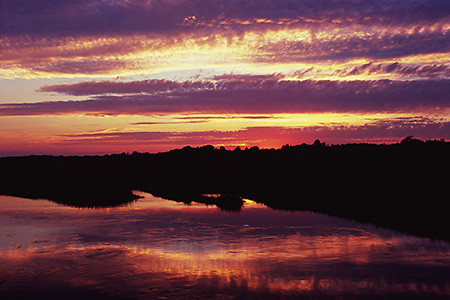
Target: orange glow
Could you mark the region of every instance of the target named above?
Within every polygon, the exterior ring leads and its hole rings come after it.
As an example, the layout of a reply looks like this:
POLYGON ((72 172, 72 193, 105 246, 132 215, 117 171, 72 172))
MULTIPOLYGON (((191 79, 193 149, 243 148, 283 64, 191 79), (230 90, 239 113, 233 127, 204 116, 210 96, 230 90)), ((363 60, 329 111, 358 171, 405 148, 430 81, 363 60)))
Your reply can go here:
MULTIPOLYGON (((204 15, 195 9, 184 10, 185 1, 165 1, 163 6, 142 2, 119 1, 112 3, 93 3, 91 8, 104 5, 121 6, 120 13, 146 12, 144 20, 137 16, 135 22, 112 22, 125 26, 116 32, 94 27, 86 32, 77 27, 69 34, 57 31, 54 35, 26 33, 0 35, 0 88, 0 110, 7 110, 9 104, 48 103, 46 107, 31 113, 40 117, 0 116, 0 139, 6 156, 20 148, 31 150, 20 153, 67 153, 69 147, 76 153, 99 153, 122 151, 157 151, 173 149, 180 145, 210 143, 216 146, 244 146, 277 147, 286 143, 310 142, 316 138, 327 138, 329 143, 364 142, 395 142, 409 134, 423 139, 448 138, 449 111, 445 88, 440 89, 437 96, 431 89, 422 93, 422 81, 440 82, 443 87, 450 77, 450 57, 446 48, 450 27, 448 18, 430 18, 426 9, 411 8, 415 13, 399 15, 394 11, 378 11, 379 7, 368 7, 360 2, 355 10, 331 12, 327 9, 302 8, 291 14, 261 5, 265 13, 259 14, 259 6, 237 15, 212 5, 213 13, 204 15), (365 82, 367 86, 381 80, 394 82, 418 81, 414 95, 421 95, 421 99, 411 101, 415 107, 406 109, 404 104, 410 95, 401 95, 402 88, 392 93, 391 107, 376 102, 387 97, 376 98, 363 93, 356 103, 364 103, 363 107, 339 109, 341 103, 361 92, 356 87, 354 93, 328 100, 314 114, 297 114, 303 106, 316 103, 315 99, 297 105, 297 111, 292 111, 292 105, 303 92, 300 88, 291 92, 286 108, 282 97, 286 91, 273 92, 269 100, 274 105, 258 113, 271 118, 244 118, 239 105, 253 96, 250 102, 256 110, 264 94, 251 94, 252 89, 266 88, 271 92, 265 80, 246 89, 246 79, 242 79, 243 91, 237 95, 239 88, 227 90, 226 81, 224 91, 217 88, 220 76, 226 76, 233 85, 232 76, 269 76, 278 83, 297 81, 341 83, 365 82), (187 100, 183 98, 168 105, 168 110, 133 108, 108 112, 108 104, 117 102, 115 96, 128 103, 149 104, 179 96, 177 89, 148 93, 141 91, 119 94, 106 90, 99 94, 69 94, 41 91, 44 86, 79 83, 84 81, 131 82, 150 78, 169 81, 192 87, 183 96, 193 95, 187 100), (87 134, 144 132, 205 134, 202 140, 165 136, 159 141, 160 145, 150 147, 147 141, 120 140, 102 147, 87 142, 99 140, 87 134), (376 122, 386 123, 410 117, 434 118, 440 122, 425 130, 418 125, 406 132, 407 123, 394 133, 387 124, 383 133, 354 138, 353 133, 343 134, 343 128, 365 130, 376 122), (298 138, 277 138, 275 133, 269 141, 268 135, 237 137, 231 133, 254 127, 305 128, 317 127, 315 132, 298 134, 298 138), (45 110, 59 105, 63 107, 72 105, 78 108, 58 111, 45 110), (184 113, 200 117, 195 120, 179 119, 184 113), (319 127, 325 130, 340 128, 333 134, 322 134, 319 127), (213 136, 218 132, 225 132, 222 141, 213 136), (200 102, 203 108, 195 110, 193 104, 200 102), (84 111, 82 107, 96 107, 95 111, 84 111), (423 12, 423 19, 410 17, 423 12), (173 14, 167 15, 167 8, 173 6, 173 14), (112 119, 104 118, 108 115, 115 115, 112 119)), ((337 89, 329 98, 340 95, 337 89)), ((16 24, 30 25, 22 20, 16 24)))
POLYGON ((94 287, 114 293, 122 293, 144 287, 159 287, 170 282, 170 278, 177 278, 186 286, 210 286, 212 282, 218 290, 228 289, 231 283, 245 286, 250 292, 259 292, 305 294, 311 292, 338 293, 364 289, 393 293, 407 293, 415 290, 418 283, 429 293, 444 295, 450 292, 448 284, 436 284, 432 281, 418 281, 416 276, 410 277, 402 267, 407 265, 413 268, 438 268, 448 260, 448 244, 404 235, 308 212, 271 211, 264 206, 247 199, 240 214, 228 214, 219 211, 215 208, 196 204, 186 205, 162 199, 143 192, 134 191, 144 198, 125 207, 93 210, 64 207, 45 201, 0 196, 0 207, 5 216, 1 221, 4 238, 0 246, 0 254, 3 260, 0 271, 7 269, 4 288, 9 289, 8 283, 16 276, 23 278, 38 271, 41 280, 80 287, 94 287), (388 275, 377 272, 370 276, 360 276, 373 266, 378 269, 380 265, 393 266, 398 273, 393 278, 401 278, 402 284, 393 279, 383 280, 388 275), (36 218, 44 213, 48 218, 36 218))
MULTIPOLYGON (((222 289, 237 281, 238 285, 244 284, 252 292, 263 290, 275 293, 281 291, 288 293, 306 293, 319 290, 323 292, 342 292, 353 291, 358 288, 366 288, 397 293, 411 292, 417 283, 409 278, 404 285, 391 280, 381 281, 378 273, 370 277, 335 276, 333 271, 327 274, 327 268, 339 262, 364 270, 365 266, 392 263, 390 255, 393 251, 401 254, 395 264, 422 265, 432 267, 436 261, 443 262, 449 259, 446 250, 417 253, 416 245, 433 242, 394 234, 384 236, 378 235, 376 229, 339 226, 332 229, 318 222, 315 226, 322 226, 327 234, 307 234, 316 232, 309 223, 286 227, 291 233, 262 236, 252 233, 271 229, 272 224, 261 227, 251 224, 252 217, 268 212, 266 208, 247 199, 243 208, 244 220, 251 223, 229 223, 222 233, 212 233, 225 225, 216 209, 202 205, 186 205, 162 199, 146 193, 134 191, 145 198, 127 207, 97 210, 69 208, 57 206, 48 202, 0 196, 0 205, 11 217, 20 209, 24 215, 42 212, 51 213, 52 218, 64 219, 63 225, 68 226, 71 219, 76 220, 76 227, 81 237, 86 227, 89 233, 95 230, 99 219, 125 220, 122 226, 129 226, 128 222, 136 218, 137 226, 144 216, 152 215, 156 219, 169 215, 178 217, 162 224, 146 227, 145 234, 144 240, 129 242, 113 241, 81 242, 73 237, 62 239, 59 245, 52 245, 55 229, 51 227, 45 229, 33 228, 29 235, 32 242, 24 244, 25 240, 19 240, 24 246, 17 247, 14 243, 0 249, 0 253, 5 262, 2 267, 26 274, 32 269, 39 269, 43 261, 46 269, 55 270, 60 280, 68 278, 75 286, 107 286, 109 291, 116 291, 111 278, 103 274, 115 274, 121 278, 121 289, 127 289, 127 282, 121 274, 141 275, 134 277, 133 286, 146 286, 159 285, 168 278, 182 278, 185 284, 196 285, 205 280, 214 280, 218 289, 222 289), (173 222, 195 222, 194 233, 182 230, 172 237, 170 228, 173 222), (201 229, 202 219, 208 216, 219 223, 208 224, 208 229, 201 229), (79 266, 84 266, 83 272, 77 273, 79 266), (157 282, 152 274, 159 274, 157 282), (225 234, 231 230, 238 234, 225 234)), ((422 282, 428 291, 441 295, 449 294, 450 289, 427 282, 422 282)), ((319 218, 313 214, 303 212, 299 219, 319 218)), ((284 220, 291 220, 293 212, 285 212, 284 220)), ((9 225, 3 229, 12 232, 9 225)), ((279 225, 274 223, 276 232, 279 225)), ((8 239, 15 237, 10 234, 8 239)))
MULTIPOLYGON (((317 278, 312 275, 302 278, 267 277, 264 273, 268 271, 263 265, 255 264, 260 254, 265 259, 269 256, 274 263, 272 255, 280 252, 281 247, 272 247, 268 249, 276 252, 260 252, 257 257, 252 256, 249 248, 240 254, 220 253, 204 253, 200 256, 197 254, 168 252, 167 250, 140 249, 131 247, 110 245, 98 247, 68 248, 55 254, 59 259, 70 260, 79 257, 86 260, 83 256, 98 253, 121 253, 122 258, 109 257, 110 263, 121 268, 127 266, 128 269, 119 270, 131 274, 146 274, 150 272, 162 276, 161 281, 166 276, 175 276, 183 278, 194 285, 198 280, 212 279, 218 280, 218 289, 226 288, 232 281, 238 281, 238 286, 244 283, 250 291, 267 290, 274 292, 282 291, 286 293, 302 293, 320 290, 324 292, 332 291, 337 292, 345 292, 352 291, 356 288, 365 288, 370 287, 381 290, 388 290, 392 293, 412 292, 416 283, 398 284, 394 282, 381 282, 376 278, 317 278)), ((37 258, 44 259, 45 255, 38 255, 42 248, 29 248, 24 250, 3 252, 2 256, 17 264, 33 264, 32 260, 37 258)), ((345 255, 351 244, 346 244, 346 248, 341 254, 338 250, 326 253, 313 253, 310 257, 306 255, 291 257, 279 257, 281 263, 293 259, 297 261, 323 261, 323 259, 333 261, 337 255, 345 255)), ((98 280, 83 277, 72 278, 74 286, 86 286, 103 284, 98 280)), ((438 295, 445 295, 450 292, 449 288, 444 289, 436 287, 430 284, 421 287, 438 295)), ((97 261, 91 270, 91 276, 97 275, 101 269, 106 268, 97 261), (94 268, 98 268, 96 272, 94 268)), ((378 246, 369 242, 366 247, 356 243, 363 252, 378 246)), ((151 285, 153 281, 145 282, 145 279, 135 283, 140 286, 151 285)), ((299 243, 285 245, 283 242, 282 246, 288 246, 287 251, 299 243)), ((359 264, 364 264, 366 261, 355 261, 359 264)), ((109 286, 110 292, 117 289, 109 286)), ((294 249, 302 254, 302 250, 294 249)), ((287 254, 283 250, 280 254, 287 254)), ((324 240, 319 243, 328 242, 324 240)))
MULTIPOLYGON (((325 73, 330 66, 328 59, 323 66, 319 61, 308 62, 309 58, 330 54, 328 49, 322 49, 320 45, 331 42, 350 40, 354 38, 366 40, 382 39, 392 35, 408 35, 438 32, 449 33, 450 24, 432 24, 421 27, 418 32, 416 26, 406 27, 375 27, 368 31, 366 27, 355 25, 351 27, 331 27, 320 30, 303 27, 276 27, 266 30, 248 30, 241 35, 235 35, 219 30, 211 34, 194 33, 178 36, 176 41, 154 35, 137 35, 121 37, 72 38, 61 40, 39 40, 30 45, 16 48, 22 41, 3 37, 0 41, 6 47, 1 51, 2 63, 0 70, 0 76, 6 78, 58 77, 66 73, 56 67, 61 63, 68 65, 75 64, 68 76, 107 76, 130 75, 138 73, 150 73, 174 70, 183 70, 220 67, 225 72, 242 69, 252 71, 253 68, 270 70, 285 65, 284 69, 305 65, 318 66, 316 72, 319 79, 321 67, 325 73), (304 47, 286 50, 286 44, 305 43, 304 47), (85 66, 84 62, 93 64, 94 68, 85 66), (314 51, 302 50, 313 47, 314 51), (262 67, 258 62, 264 62, 262 67)), ((377 63, 389 62, 444 63, 449 62, 447 53, 408 55, 394 59, 376 59, 377 63)), ((270 20, 266 19, 244 20, 220 20, 220 26, 260 24, 295 24, 299 20, 270 20)), ((210 25, 197 23, 194 15, 189 21, 196 26, 216 26, 214 20, 210 25)), ((333 62, 332 69, 338 68, 340 64, 352 64, 351 60, 333 62)), ((341 20, 336 20, 334 24, 339 24, 341 20)))
MULTIPOLYGON (((233 148, 237 146, 245 147, 258 146, 262 148, 279 148, 285 144, 311 143, 318 138, 330 143, 334 143, 330 129, 344 131, 360 127, 375 127, 384 120, 413 118, 415 114, 382 113, 374 114, 332 113, 320 113, 316 114, 281 114, 259 115, 250 115, 210 114, 188 115, 132 116, 100 117, 78 115, 27 117, 11 117, 3 118, 0 133, 0 141, 4 146, 2 151, 20 151, 24 153, 31 151, 43 154, 56 152, 69 154, 86 153, 105 153, 138 151, 143 152, 160 152, 182 147, 186 145, 197 146, 208 144, 233 148), (153 139, 165 138, 165 143, 153 139), (197 133, 194 141, 192 131, 197 133)), ((397 142, 400 137, 377 139, 376 142, 397 142)), ((441 111, 447 123, 450 119, 448 112, 441 111)))

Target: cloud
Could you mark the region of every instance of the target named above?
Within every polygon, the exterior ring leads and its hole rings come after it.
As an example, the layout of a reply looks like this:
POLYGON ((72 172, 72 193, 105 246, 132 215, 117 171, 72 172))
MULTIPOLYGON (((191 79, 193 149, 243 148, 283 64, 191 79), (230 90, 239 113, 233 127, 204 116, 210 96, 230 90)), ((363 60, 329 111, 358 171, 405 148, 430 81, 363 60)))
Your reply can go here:
POLYGON ((309 62, 327 60, 336 61, 362 58, 373 59, 385 59, 432 53, 444 53, 450 51, 450 45, 448 42, 448 29, 444 31, 440 30, 431 30, 427 32, 421 32, 417 33, 386 26, 372 30, 352 28, 352 32, 342 29, 334 30, 336 34, 321 35, 320 39, 315 37, 312 41, 299 39, 295 40, 282 40, 278 42, 264 41, 258 45, 256 49, 258 54, 253 56, 254 62, 281 62, 285 63, 302 61, 309 62))
POLYGON ((94 95, 91 99, 76 101, 59 101, 32 103, 0 104, 0 115, 41 115, 64 114, 109 115, 148 115, 166 113, 226 113, 255 114, 333 112, 385 112, 446 109, 450 108, 450 80, 431 80, 397 81, 384 80, 370 81, 316 81, 312 80, 296 81, 268 79, 241 75, 239 80, 212 80, 177 82, 165 80, 152 80, 125 82, 104 81, 48 86, 41 89, 48 92, 52 91, 74 95, 94 95))
POLYGON ((450 78, 450 64, 432 64, 426 65, 414 63, 409 64, 396 62, 392 63, 370 63, 350 68, 345 68, 340 70, 336 70, 335 73, 343 77, 354 75, 369 74, 367 75, 380 74, 395 74, 402 77, 417 78, 428 78, 432 79, 439 78, 450 78))
POLYGON ((248 74, 224 74, 212 77, 210 80, 190 81, 181 82, 161 79, 122 82, 120 81, 94 81, 82 82, 74 84, 61 84, 44 86, 37 90, 40 92, 52 92, 70 95, 91 95, 114 94, 152 94, 164 92, 171 93, 178 91, 192 92, 202 90, 218 90, 256 88, 267 88, 275 86, 278 81, 285 76, 278 74, 252 75, 248 74))
POLYGON ((181 21, 184 17, 184 11, 188 9, 182 5, 172 5, 166 1, 89 1, 85 0, 77 1, 55 0, 39 1, 25 0, 17 1, 4 0, 2 4, 2 17, 4 25, 4 34, 15 35, 75 36, 79 35, 92 36, 110 34, 127 34, 131 32, 146 32, 153 31, 160 32, 170 29, 176 21, 181 21))
POLYGON ((120 1, 94 1, 82 0, 78 1, 56 0, 39 1, 31 0, 3 0, 0 12, 3 35, 35 35, 54 36, 101 35, 127 35, 131 33, 168 33, 189 27, 201 28, 211 24, 215 27, 239 28, 257 25, 285 26, 292 23, 298 26, 323 26, 327 24, 345 27, 354 23, 366 26, 377 24, 427 24, 442 20, 447 20, 450 13, 450 6, 447 0, 434 0, 399 1, 381 0, 374 3, 363 1, 342 1, 324 0, 306 1, 276 0, 258 1, 254 0, 236 1, 187 0, 173 1, 162 0, 120 1))
POLYGON ((186 145, 201 146, 206 144, 234 146, 240 145, 251 146, 257 145, 261 147, 280 147, 287 143, 293 145, 305 142, 310 143, 317 139, 333 144, 357 142, 397 142, 406 136, 411 135, 425 140, 445 137, 450 138, 450 122, 418 117, 409 118, 387 119, 377 122, 360 125, 351 125, 347 126, 341 125, 310 126, 299 128, 277 127, 248 127, 240 130, 226 131, 169 132, 148 132, 144 131, 134 132, 107 132, 64 135, 64 143, 74 144, 87 143, 91 145, 123 143, 155 145, 165 145, 170 144, 170 148, 164 150, 169 150, 177 146, 181 147, 186 145))
POLYGON ((307 1, 274 0, 218 1, 195 0, 177 1, 158 0, 146 1, 77 1, 55 0, 42 1, 20 0, 3 0, 0 12, 0 62, 4 73, 21 74, 28 71, 29 76, 46 76, 66 74, 83 75, 117 75, 189 63, 186 57, 195 56, 197 64, 214 65, 228 63, 284 63, 328 61, 342 61, 360 58, 385 59, 432 53, 446 53, 450 51, 448 36, 450 32, 450 3, 445 0, 412 0, 399 1, 381 0, 374 3, 363 1, 339 1, 329 0, 307 1), (219 47, 221 55, 200 55, 198 50, 211 50, 219 47))
MULTIPOLYGON (((206 115, 211 114, 258 116, 280 113, 319 113, 326 112, 359 113, 396 112, 447 116, 450 109, 450 71, 449 66, 450 2, 446 0, 382 0, 376 1, 336 0, 228 0, 82 0, 78 1, 60 0, 2 0, 0 6, 0 78, 60 78, 60 84, 44 86, 38 90, 42 93, 53 93, 51 99, 74 97, 72 101, 40 101, 23 99, 29 102, 0 104, 0 116, 81 115, 99 116, 184 114, 186 119, 174 119, 169 122, 213 122, 206 115), (104 80, 64 83, 63 79, 86 76, 114 77, 141 74, 176 74, 177 78, 185 78, 200 68, 217 75, 219 71, 232 73, 206 78, 170 80, 166 78, 134 81, 104 80), (236 72, 263 73, 282 72, 262 75, 235 74, 236 72)), ((276 136, 306 135, 308 129, 276 130, 250 128, 246 131, 225 133, 231 140, 235 135, 242 140, 249 131, 258 132, 261 140, 267 135, 278 141, 276 136)), ((369 133, 385 126, 400 131, 407 127, 406 120, 401 120, 402 127, 396 123, 372 125, 363 129, 369 133)), ((362 132, 363 128, 333 127, 335 135, 362 132)), ((137 121, 131 125, 146 129, 156 124, 137 121)), ((187 135, 165 136, 186 143, 187 135)), ((311 133, 328 132, 325 127, 311 128, 311 133)), ((165 135, 154 136, 155 143, 162 143, 165 135)), ((207 141, 207 136, 199 133, 198 141, 207 141)), ((215 140, 215 132, 208 132, 209 139, 215 140)), ((408 123, 418 132, 420 125, 408 123)), ((426 128, 435 128, 427 123, 426 128)))
POLYGON ((243 120, 241 119, 254 120, 269 120, 267 119, 273 120, 278 118, 270 115, 237 115, 215 116, 208 116, 203 115, 199 116, 183 116, 170 118, 174 121, 142 122, 130 123, 130 125, 138 126, 143 125, 162 125, 173 124, 202 123, 206 123, 211 121, 220 120, 229 120, 236 119, 243 120))
MULTIPOLYGON (((450 30, 450 23, 447 29, 432 28, 428 31, 415 33, 407 30, 384 28, 375 28, 369 31, 356 28, 322 30, 316 34, 309 30, 298 32, 284 28, 279 31, 270 31, 263 33, 251 32, 246 35, 214 29, 172 36, 134 35, 123 37, 41 38, 30 38, 22 37, 1 39, 0 54, 0 73, 13 72, 18 69, 36 76, 87 75, 115 75, 145 72, 177 66, 181 68, 197 68, 199 64, 212 67, 225 64, 239 66, 243 64, 316 63, 326 61, 327 63, 342 62, 363 58, 376 61, 419 55, 450 52, 448 37, 450 30)), ((448 61, 423 62, 418 59, 417 63, 424 67, 436 66, 448 61)))
POLYGON ((65 84, 46 86, 42 87, 37 91, 44 92, 54 92, 63 94, 80 96, 81 95, 115 94, 125 94, 129 93, 133 94, 140 93, 151 93, 177 89, 182 86, 178 82, 161 79, 157 79, 155 80, 148 80, 127 82, 113 81, 98 81, 82 82, 75 84, 65 84))
MULTIPOLYGON (((27 134, 23 137, 12 142, 0 130, 0 137, 6 142, 0 151, 0 155, 61 154, 99 154, 137 151, 144 152, 155 152, 166 151, 190 145, 195 147, 204 145, 225 146, 232 148, 239 146, 249 147, 256 146, 263 148, 278 148, 286 144, 294 145, 304 143, 312 144, 316 138, 329 144, 358 143, 362 142, 381 143, 393 143, 398 142, 405 137, 412 135, 423 140, 438 139, 450 140, 450 122, 446 119, 415 116, 409 117, 385 118, 377 120, 373 119, 361 124, 340 124, 326 123, 322 125, 295 127, 272 126, 248 127, 237 130, 211 130, 183 132, 170 131, 170 132, 143 130, 151 127, 144 127, 140 126, 121 131, 109 129, 103 131, 45 135, 27 134)), ((202 119, 185 119, 188 122, 202 119)), ((178 119, 181 123, 184 119, 178 119)), ((188 118, 192 116, 184 116, 188 118)))

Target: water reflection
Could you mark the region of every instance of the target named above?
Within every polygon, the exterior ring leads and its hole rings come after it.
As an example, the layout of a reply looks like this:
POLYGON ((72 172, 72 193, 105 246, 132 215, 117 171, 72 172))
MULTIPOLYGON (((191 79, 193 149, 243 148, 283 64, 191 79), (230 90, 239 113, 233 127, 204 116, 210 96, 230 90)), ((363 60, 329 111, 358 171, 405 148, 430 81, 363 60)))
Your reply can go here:
POLYGON ((0 279, 5 281, 0 286, 0 298, 5 299, 72 299, 86 298, 107 299, 152 299, 156 298, 183 299, 272 299, 305 297, 325 299, 346 298, 447 298, 450 294, 450 247, 448 243, 408 236, 358 223, 307 212, 273 211, 246 199, 241 213, 224 213, 213 207, 197 204, 187 205, 166 200, 142 193, 143 198, 126 207, 98 210, 63 207, 48 202, 0 196, 0 279))

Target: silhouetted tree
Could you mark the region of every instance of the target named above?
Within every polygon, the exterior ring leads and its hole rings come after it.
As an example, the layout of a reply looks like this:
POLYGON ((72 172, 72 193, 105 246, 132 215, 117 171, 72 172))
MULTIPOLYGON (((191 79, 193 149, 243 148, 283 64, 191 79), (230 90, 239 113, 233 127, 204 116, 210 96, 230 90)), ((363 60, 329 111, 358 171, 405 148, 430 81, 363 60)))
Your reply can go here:
POLYGON ((403 139, 402 140, 400 144, 405 145, 417 145, 422 143, 424 142, 420 140, 415 138, 411 135, 412 136, 408 136, 403 139))
POLYGON ((253 146, 249 148, 246 148, 245 150, 253 152, 255 152, 259 151, 259 147, 257 146, 253 146))
POLYGON ((322 143, 319 139, 316 139, 313 144, 313 146, 318 148, 319 147, 325 147, 325 142, 322 143))

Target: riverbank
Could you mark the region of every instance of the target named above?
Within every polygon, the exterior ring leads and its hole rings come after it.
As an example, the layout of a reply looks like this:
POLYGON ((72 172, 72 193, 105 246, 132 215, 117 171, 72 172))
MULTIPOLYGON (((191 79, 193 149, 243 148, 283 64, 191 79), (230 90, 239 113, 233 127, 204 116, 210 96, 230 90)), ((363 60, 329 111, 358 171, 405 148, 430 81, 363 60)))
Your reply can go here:
POLYGON ((370 223, 432 238, 450 240, 450 229, 448 217, 449 201, 446 191, 450 185, 450 143, 439 141, 424 141, 408 138, 399 143, 391 145, 353 144, 328 146, 317 141, 312 145, 285 146, 280 149, 260 149, 256 148, 227 150, 223 148, 217 149, 211 146, 196 148, 187 147, 158 154, 139 153, 98 156, 71 157, 37 156, 0 158, 0 167, 5 175, 0 188, 0 194, 32 198, 44 198, 63 204, 87 207, 100 207, 120 205, 136 200, 131 190, 140 190, 170 199, 187 203, 194 201, 217 205, 226 210, 240 210, 240 198, 248 198, 277 209, 309 210, 370 223), (206 197, 207 194, 226 195, 221 197, 206 197))

